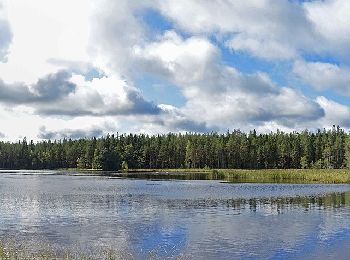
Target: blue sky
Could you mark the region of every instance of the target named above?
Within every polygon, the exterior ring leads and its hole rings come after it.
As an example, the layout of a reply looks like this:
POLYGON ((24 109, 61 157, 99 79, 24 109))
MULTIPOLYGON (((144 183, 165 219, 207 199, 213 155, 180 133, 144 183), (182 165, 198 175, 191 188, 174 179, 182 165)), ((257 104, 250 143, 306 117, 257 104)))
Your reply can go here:
POLYGON ((197 132, 222 131, 229 129, 255 130, 262 132, 281 130, 288 131, 323 128, 339 125, 346 129, 350 129, 350 68, 348 47, 350 43, 350 4, 347 0, 303 1, 273 0, 249 1, 226 0, 222 1, 196 0, 185 1, 151 0, 142 1, 110 0, 93 1, 78 0, 73 3, 68 0, 56 1, 34 0, 30 4, 22 0, 0 1, 0 116, 0 120, 7 123, 0 126, 0 139, 15 140, 24 137, 39 139, 101 135, 112 132, 159 133, 193 131, 197 132))
MULTIPOLYGON (((293 65, 293 60, 278 61, 274 61, 257 58, 248 53, 237 51, 233 51, 223 44, 220 40, 216 40, 215 36, 209 36, 210 40, 217 45, 220 50, 222 57, 222 63, 228 66, 234 67, 245 73, 250 74, 258 72, 266 72, 278 85, 285 86, 291 85, 302 92, 310 98, 314 98, 320 95, 328 97, 335 101, 346 105, 350 105, 349 98, 336 92, 331 89, 320 91, 316 91, 312 88, 289 74, 293 65)), ((159 103, 165 103, 177 106, 184 106, 185 100, 178 88, 162 80, 158 80, 149 75, 141 75, 137 82, 140 87, 148 99, 155 100, 159 103)), ((167 31, 177 29, 173 22, 162 15, 159 11, 152 9, 147 9, 140 13, 140 20, 144 23, 151 36, 165 33, 167 31)), ((301 57, 308 62, 315 62, 330 63, 339 66, 342 64, 336 56, 328 53, 317 53, 304 51, 306 52, 301 52, 301 57)), ((184 37, 191 37, 180 31, 176 31, 184 37)), ((308 1, 300 0, 295 2, 302 3, 308 1)))

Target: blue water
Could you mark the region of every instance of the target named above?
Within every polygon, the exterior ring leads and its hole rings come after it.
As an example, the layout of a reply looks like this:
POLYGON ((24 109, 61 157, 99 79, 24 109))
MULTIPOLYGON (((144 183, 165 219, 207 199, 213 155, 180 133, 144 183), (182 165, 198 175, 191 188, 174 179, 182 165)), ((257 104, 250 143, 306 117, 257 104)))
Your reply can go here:
POLYGON ((315 259, 350 259, 350 185, 283 184, 236 184, 202 180, 194 181, 117 179, 109 177, 49 171, 42 172, 24 171, 1 171, 0 176, 0 240, 12 240, 19 244, 48 245, 58 251, 66 250, 92 253, 97 259, 99 250, 111 249, 129 254, 139 259, 150 257, 164 258, 215 259, 315 259))

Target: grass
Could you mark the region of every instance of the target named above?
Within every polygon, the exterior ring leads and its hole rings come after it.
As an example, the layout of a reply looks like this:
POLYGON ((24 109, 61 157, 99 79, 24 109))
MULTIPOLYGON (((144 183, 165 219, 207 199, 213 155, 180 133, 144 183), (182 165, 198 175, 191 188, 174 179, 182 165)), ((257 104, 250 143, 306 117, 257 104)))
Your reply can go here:
POLYGON ((253 170, 231 169, 216 169, 212 170, 208 169, 138 169, 136 170, 131 170, 127 173, 120 174, 121 176, 128 177, 142 178, 143 177, 155 178, 170 177, 184 179, 208 179, 223 180, 237 182, 261 182, 294 183, 350 183, 350 170, 344 169, 275 169, 253 170))
POLYGON ((71 169, 58 169, 58 171, 68 171, 74 172, 76 171, 90 173, 103 174, 129 178, 148 178, 171 179, 184 179, 193 180, 197 179, 216 180, 222 180, 236 182, 255 182, 298 183, 350 183, 350 169, 261 169, 257 170, 235 169, 210 169, 206 168, 202 169, 197 168, 193 169, 129 169, 128 172, 114 172, 116 171, 109 172, 98 170, 69 168, 71 169))
POLYGON ((350 171, 342 169, 281 169, 259 170, 228 170, 217 170, 218 174, 223 175, 225 179, 234 180, 238 181, 243 180, 253 182, 262 182, 266 181, 283 182, 301 182, 324 183, 350 183, 350 171))
MULTIPOLYGON (((146 178, 150 179, 154 178, 165 179, 177 179, 194 180, 198 179, 213 180, 222 180, 236 182, 254 182, 261 183, 265 182, 286 183, 335 183, 339 184, 344 183, 350 183, 350 169, 261 169, 257 170, 235 169, 198 169, 129 169, 128 172, 106 172, 94 170, 83 170, 83 172, 101 172, 105 174, 122 177, 131 178, 146 178)), ((81 171, 78 169, 69 169, 69 171, 81 171)))

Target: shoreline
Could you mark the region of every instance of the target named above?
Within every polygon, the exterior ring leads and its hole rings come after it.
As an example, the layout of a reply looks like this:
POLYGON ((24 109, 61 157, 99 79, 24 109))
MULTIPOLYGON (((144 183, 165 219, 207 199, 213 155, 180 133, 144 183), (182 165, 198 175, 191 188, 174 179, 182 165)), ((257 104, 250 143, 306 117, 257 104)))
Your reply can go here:
MULTIPOLYGON (((344 184, 350 184, 350 169, 255 169, 251 170, 247 169, 130 169, 127 171, 104 171, 92 169, 86 169, 70 168, 68 169, 41 169, 44 171, 62 171, 71 172, 92 173, 111 176, 113 177, 132 178, 155 179, 170 179, 193 180, 221 180, 231 182, 249 182, 264 183, 268 182, 277 183, 307 183, 344 184)), ((2 171, 31 171, 28 169, 0 169, 2 171)), ((41 170, 32 170, 35 171, 41 171, 41 170)))
POLYGON ((191 179, 195 179, 197 174, 198 179, 219 180, 238 182, 255 182, 292 183, 319 183, 332 184, 330 183, 339 184, 350 184, 350 170, 346 169, 262 169, 255 170, 239 169, 215 169, 211 170, 207 169, 150 169, 148 170, 139 169, 135 170, 131 170, 126 173, 117 173, 123 177, 142 177, 142 175, 146 175, 159 177, 166 176, 170 177, 179 175, 185 178, 191 179))

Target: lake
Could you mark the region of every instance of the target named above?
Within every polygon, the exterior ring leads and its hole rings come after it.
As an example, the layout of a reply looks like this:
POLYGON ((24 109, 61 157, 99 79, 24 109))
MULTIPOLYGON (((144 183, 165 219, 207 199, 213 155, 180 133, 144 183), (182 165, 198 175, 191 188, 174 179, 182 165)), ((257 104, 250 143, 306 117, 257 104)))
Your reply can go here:
POLYGON ((141 259, 149 257, 161 258, 208 259, 267 259, 320 259, 327 258, 350 259, 350 185, 224 183, 220 181, 198 180, 156 180, 126 179, 70 172, 44 171, 0 171, 0 236, 2 241, 27 246, 33 250, 48 245, 59 254, 64 251, 79 252, 98 258, 99 252, 112 249, 126 257, 141 259))

